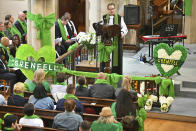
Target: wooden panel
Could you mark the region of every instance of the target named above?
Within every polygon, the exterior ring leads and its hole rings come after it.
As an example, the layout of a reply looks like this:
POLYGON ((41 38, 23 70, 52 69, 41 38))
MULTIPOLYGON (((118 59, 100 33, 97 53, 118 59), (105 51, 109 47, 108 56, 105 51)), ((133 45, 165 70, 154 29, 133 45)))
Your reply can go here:
POLYGON ((195 123, 181 122, 166 120, 157 119, 147 118, 145 121, 144 126, 145 124, 145 131, 196 131, 196 125, 195 123))

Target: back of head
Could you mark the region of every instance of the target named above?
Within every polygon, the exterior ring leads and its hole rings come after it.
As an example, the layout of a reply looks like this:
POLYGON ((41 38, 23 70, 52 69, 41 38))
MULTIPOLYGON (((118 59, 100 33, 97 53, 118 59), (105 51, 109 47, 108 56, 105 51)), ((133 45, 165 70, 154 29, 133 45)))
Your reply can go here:
POLYGON ((14 125, 16 123, 18 118, 17 117, 16 115, 7 115, 4 119, 4 127, 11 128, 13 123, 14 125))
POLYGON ((66 90, 67 94, 74 94, 75 90, 75 86, 74 88, 73 84, 70 84, 68 85, 66 90))
POLYGON ((2 37, 1 39, 1 43, 6 47, 10 46, 9 45, 9 39, 6 37, 2 37))
POLYGON ((86 80, 86 78, 84 76, 80 76, 78 79, 79 89, 81 89, 84 84, 85 86, 86 80))
POLYGON ((37 84, 33 92, 34 97, 37 99, 39 99, 47 97, 47 93, 43 85, 44 84, 37 84))
POLYGON ((90 129, 91 127, 89 122, 85 120, 80 124, 79 131, 90 131, 90 129))
POLYGON ((40 83, 42 83, 44 81, 45 77, 45 71, 43 69, 39 69, 34 72, 33 82, 37 84, 40 83))
POLYGON ((104 79, 105 81, 106 77, 105 74, 103 72, 99 72, 101 73, 98 73, 97 79, 104 79))
POLYGON ((134 116, 126 116, 122 118, 121 122, 124 129, 130 131, 138 131, 138 123, 134 116))
POLYGON ((117 122, 114 117, 113 115, 110 107, 103 107, 100 113, 100 116, 97 121, 101 123, 109 124, 112 123, 117 123, 117 122))
POLYGON ((117 97, 116 102, 116 113, 118 118, 120 118, 130 114, 131 113, 133 115, 135 115, 136 111, 136 107, 133 103, 132 96, 130 92, 125 89, 122 89, 117 97))
POLYGON ((12 15, 9 14, 5 16, 5 21, 9 21, 12 15))
POLYGON ((32 116, 34 113, 34 105, 31 103, 26 103, 24 106, 24 111, 25 115, 30 116, 32 116))
POLYGON ((126 75, 128 76, 124 76, 122 84, 122 87, 127 90, 130 91, 130 88, 132 80, 130 76, 126 75))
POLYGON ((64 102, 65 110, 68 112, 72 112, 75 108, 76 104, 75 100, 71 99, 66 99, 65 104, 64 102))
POLYGON ((58 73, 57 76, 57 82, 61 83, 64 82, 65 79, 64 74, 65 73, 58 73))
POLYGON ((24 93, 24 83, 20 82, 19 82, 15 84, 14 87, 13 92, 17 94, 24 93))
POLYGON ((69 20, 68 16, 67 15, 63 15, 61 18, 62 21, 66 21, 69 20))

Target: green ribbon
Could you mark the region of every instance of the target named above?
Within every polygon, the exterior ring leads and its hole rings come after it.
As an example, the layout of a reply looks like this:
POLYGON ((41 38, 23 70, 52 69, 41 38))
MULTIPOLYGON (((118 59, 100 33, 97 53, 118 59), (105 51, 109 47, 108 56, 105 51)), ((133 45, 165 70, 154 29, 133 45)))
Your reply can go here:
POLYGON ((175 98, 175 94, 174 87, 173 83, 171 79, 162 79, 161 83, 160 84, 160 90, 159 88, 160 95, 165 95, 163 96, 167 95, 165 96, 170 96, 174 98, 175 98))
POLYGON ((6 51, 9 57, 9 59, 13 58, 14 57, 10 55, 9 51, 9 47, 5 47, 2 43, 0 43, 0 47, 3 48, 4 53, 5 55, 5 51, 6 51))
POLYGON ((21 34, 14 24, 13 23, 11 30, 14 34, 14 35, 17 34, 21 40, 22 35, 21 34))
POLYGON ((107 62, 109 59, 111 53, 114 49, 116 47, 112 45, 110 46, 105 46, 103 43, 99 42, 98 45, 98 50, 99 54, 98 52, 98 58, 100 62, 107 62))
POLYGON ((57 81, 56 85, 67 85, 66 82, 60 82, 58 83, 57 81))
POLYGON ((40 119, 40 117, 36 115, 32 114, 34 115, 28 116, 26 115, 22 118, 29 119, 40 119))
POLYGON ((138 105, 140 108, 144 108, 145 105, 147 100, 147 96, 146 95, 143 97, 139 97, 137 103, 138 101, 138 105))
POLYGON ((107 82, 111 84, 109 85, 112 85, 116 90, 117 87, 117 83, 118 85, 119 80, 123 79, 123 75, 119 75, 115 73, 111 73, 113 74, 106 74, 107 82))
MULTIPOLYGON (((19 22, 25 34, 27 34, 27 25, 25 21, 23 23, 20 19, 16 20, 19 22)), ((21 35, 22 35, 22 34, 21 33, 21 35)))
POLYGON ((144 120, 146 119, 147 115, 147 114, 144 108, 142 108, 138 111, 137 109, 136 112, 136 120, 138 121, 139 127, 138 131, 144 131, 144 120))
POLYGON ((116 112, 116 102, 114 102, 113 104, 112 102, 111 109, 112 113, 115 118, 117 117, 116 112))
POLYGON ((3 37, 6 37, 5 33, 2 31, 0 31, 0 35, 1 33, 3 37))
POLYGON ((61 35, 64 41, 65 39, 65 41, 68 40, 66 32, 63 24, 62 24, 60 19, 57 20, 60 30, 61 34, 61 35))
POLYGON ((66 94, 64 97, 64 99, 69 99, 70 98, 76 100, 78 100, 78 98, 72 94, 66 94))
POLYGON ((8 28, 8 32, 13 36, 14 34, 13 30, 11 29, 13 28, 8 28))
POLYGON ((6 113, 3 118, 5 118, 10 115, 14 115, 10 113, 6 113))
POLYGON ((77 48, 78 47, 78 43, 74 43, 73 45, 69 46, 68 51, 68 52, 77 48))
POLYGON ((95 84, 110 84, 106 81, 108 80, 101 79, 97 79, 95 82, 95 84))
POLYGON ((192 0, 186 0, 184 1, 185 11, 185 15, 190 16, 192 15, 192 0))
POLYGON ((27 18, 30 20, 34 21, 36 27, 38 31, 37 36, 37 38, 41 40, 42 44, 42 47, 46 45, 50 45, 50 46, 52 45, 51 34, 50 30, 53 25, 54 27, 55 18, 55 14, 53 13, 45 17, 44 18, 41 14, 37 14, 37 15, 30 13, 32 12, 27 12, 27 18))
POLYGON ((14 95, 18 95, 19 96, 24 97, 24 93, 13 93, 14 95))
POLYGON ((82 86, 84 88, 88 88, 87 85, 81 85, 77 84, 77 86, 82 86))
POLYGON ((0 117, 0 131, 2 128, 2 123, 3 121, 0 117))
MULTIPOLYGON (((113 58, 112 62, 113 60, 113 66, 118 66, 118 38, 119 37, 115 36, 113 41, 112 44, 114 47, 113 58)), ((115 13, 114 18, 114 24, 119 25, 118 20, 118 15, 119 14, 115 13)), ((109 14, 107 14, 106 17, 107 23, 109 23, 109 14)))
POLYGON ((4 127, 5 130, 15 130, 13 128, 9 127, 4 127))

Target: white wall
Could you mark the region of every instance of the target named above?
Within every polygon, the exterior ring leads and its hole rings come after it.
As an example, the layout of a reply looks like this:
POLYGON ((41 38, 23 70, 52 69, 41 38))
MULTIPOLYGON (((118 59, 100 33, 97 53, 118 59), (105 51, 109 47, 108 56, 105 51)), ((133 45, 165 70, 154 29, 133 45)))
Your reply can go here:
POLYGON ((29 0, 0 0, 0 21, 4 22, 5 18, 5 15, 10 14, 13 16, 15 21, 17 20, 18 11, 19 12, 25 10, 27 10, 27 1, 29 0))

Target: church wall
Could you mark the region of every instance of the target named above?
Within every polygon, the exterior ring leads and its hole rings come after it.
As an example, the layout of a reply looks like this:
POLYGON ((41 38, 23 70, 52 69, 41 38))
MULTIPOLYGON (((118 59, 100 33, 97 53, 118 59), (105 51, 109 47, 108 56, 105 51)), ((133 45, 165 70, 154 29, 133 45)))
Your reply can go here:
POLYGON ((3 21, 3 23, 5 19, 5 15, 10 14, 14 17, 14 20, 18 20, 17 19, 18 14, 20 11, 27 10, 27 1, 29 0, 0 0, 0 21, 3 21))

